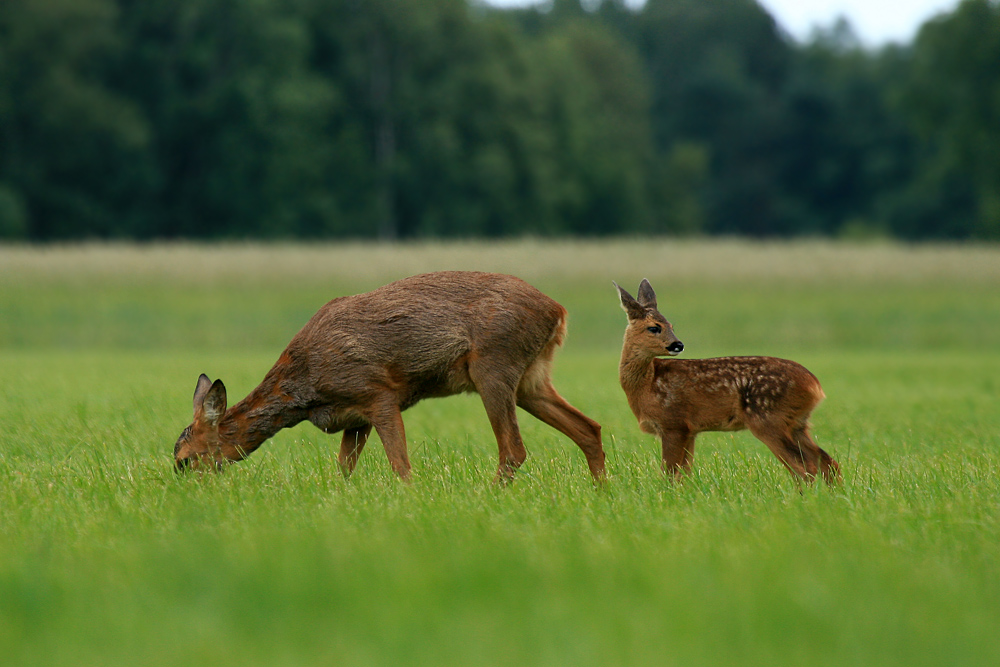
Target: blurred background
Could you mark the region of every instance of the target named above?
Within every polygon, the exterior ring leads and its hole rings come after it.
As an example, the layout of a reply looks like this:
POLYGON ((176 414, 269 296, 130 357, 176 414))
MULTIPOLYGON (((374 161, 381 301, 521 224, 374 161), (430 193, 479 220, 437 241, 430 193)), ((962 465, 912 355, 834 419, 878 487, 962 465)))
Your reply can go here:
POLYGON ((3 0, 0 4, 0 240, 136 239, 463 238, 516 236, 701 235, 930 239, 998 239, 1000 233, 1000 5, 996 0, 947 2, 906 35, 859 34, 846 19, 815 27, 785 26, 770 12, 781 0, 553 0, 530 6, 462 0, 3 0))

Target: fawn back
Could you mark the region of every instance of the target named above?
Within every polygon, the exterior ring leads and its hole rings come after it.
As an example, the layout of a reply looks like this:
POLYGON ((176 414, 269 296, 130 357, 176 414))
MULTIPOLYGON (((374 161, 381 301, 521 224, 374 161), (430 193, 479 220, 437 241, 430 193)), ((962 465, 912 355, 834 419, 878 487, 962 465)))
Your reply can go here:
POLYGON ((661 438, 663 471, 677 475, 690 469, 696 434, 706 431, 732 431, 748 429, 770 449, 792 473, 810 481, 819 473, 830 483, 839 478, 839 465, 810 437, 808 420, 812 411, 825 396, 819 382, 811 372, 796 362, 770 357, 733 357, 687 360, 659 358, 678 354, 685 348, 675 335, 672 326, 658 310, 656 296, 648 281, 642 280, 637 299, 616 284, 622 306, 628 317, 619 369, 619 380, 642 430, 661 438))
POLYGON ((479 392, 500 449, 497 479, 508 479, 527 457, 516 418, 517 405, 570 437, 582 449, 595 479, 604 476, 604 456, 599 425, 568 404, 555 390, 549 377, 552 359, 566 332, 566 311, 561 305, 520 279, 506 275, 477 272, 437 272, 399 280, 367 293, 334 299, 321 308, 292 340, 263 380, 243 401, 228 409, 224 384, 201 375, 194 396, 194 420, 174 446, 177 469, 241 460, 279 430, 307 419, 326 433, 344 431, 338 460, 345 475, 352 472, 373 427, 378 433, 393 469, 401 478, 408 478, 410 469, 401 412, 424 398, 479 392))

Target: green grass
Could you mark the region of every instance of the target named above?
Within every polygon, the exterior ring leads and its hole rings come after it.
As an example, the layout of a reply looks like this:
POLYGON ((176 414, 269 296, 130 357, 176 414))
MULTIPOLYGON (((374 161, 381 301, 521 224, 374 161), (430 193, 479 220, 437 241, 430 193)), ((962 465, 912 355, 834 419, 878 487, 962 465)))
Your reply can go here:
POLYGON ((620 242, 316 247, 79 247, 0 250, 0 663, 15 665, 365 665, 381 664, 612 665, 1000 665, 1000 268, 1000 248, 620 242), (497 448, 477 396, 423 402, 404 414, 415 481, 398 484, 374 439, 350 482, 342 480, 333 457, 339 441, 306 424, 280 433, 251 458, 219 475, 174 476, 170 468, 173 441, 190 419, 191 395, 199 372, 224 379, 234 400, 257 384, 288 339, 323 301, 415 271, 473 266, 519 273, 570 309, 570 335, 553 372, 560 392, 603 425, 611 481, 601 489, 590 484, 583 456, 568 440, 525 415, 520 420, 531 457, 507 489, 491 485, 497 448), (745 433, 702 435, 689 479, 675 485, 658 475, 656 442, 639 432, 616 380, 623 319, 610 280, 633 287, 648 276, 690 356, 761 353, 793 357, 817 373, 829 397, 814 414, 814 436, 843 464, 843 486, 799 488, 764 446, 745 433))

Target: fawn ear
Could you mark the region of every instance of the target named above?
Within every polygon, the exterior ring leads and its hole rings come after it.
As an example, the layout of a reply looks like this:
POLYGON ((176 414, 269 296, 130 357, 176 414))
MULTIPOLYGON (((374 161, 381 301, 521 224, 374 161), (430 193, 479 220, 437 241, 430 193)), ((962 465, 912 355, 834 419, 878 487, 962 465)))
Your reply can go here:
MULTIPOLYGON (((200 420, 212 428, 217 428, 220 420, 225 413, 227 408, 227 398, 226 389, 222 381, 217 379, 208 390, 200 406, 201 410, 200 420)), ((196 416, 198 411, 196 407, 196 416)))
POLYGON ((657 303, 655 293, 648 280, 643 279, 639 286, 638 295, 638 303, 645 308, 657 310, 657 303))
POLYGON ((618 285, 613 281, 614 284, 618 291, 622 309, 625 311, 630 321, 644 318, 646 314, 646 310, 625 290, 618 285))
POLYGON ((201 374, 198 380, 194 394, 193 401, 193 406, 196 413, 202 405, 208 392, 212 385, 212 382, 208 376, 204 374, 201 374))

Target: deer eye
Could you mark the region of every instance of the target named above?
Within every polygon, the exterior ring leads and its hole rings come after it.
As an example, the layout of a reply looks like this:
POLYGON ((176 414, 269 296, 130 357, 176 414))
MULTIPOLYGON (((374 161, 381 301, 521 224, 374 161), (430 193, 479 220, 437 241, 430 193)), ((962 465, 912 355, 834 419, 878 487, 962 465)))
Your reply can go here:
POLYGON ((647 331, 653 334, 658 334, 662 332, 662 328, 658 325, 647 327, 647 331))

